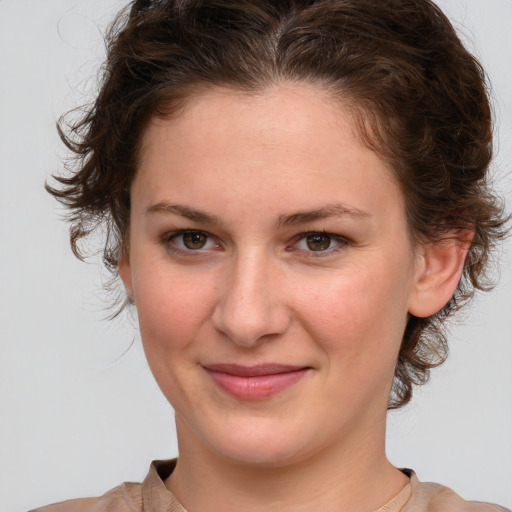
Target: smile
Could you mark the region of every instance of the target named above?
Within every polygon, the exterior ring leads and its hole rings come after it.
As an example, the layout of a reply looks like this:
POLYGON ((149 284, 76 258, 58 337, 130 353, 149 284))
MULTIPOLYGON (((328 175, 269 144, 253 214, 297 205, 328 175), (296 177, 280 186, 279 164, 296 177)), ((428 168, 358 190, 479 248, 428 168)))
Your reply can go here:
POLYGON ((241 400, 262 400, 270 397, 293 385, 303 378, 311 369, 310 367, 303 367, 274 364, 270 364, 254 366, 243 366, 231 364, 212 364, 204 367, 218 388, 230 395, 241 400))

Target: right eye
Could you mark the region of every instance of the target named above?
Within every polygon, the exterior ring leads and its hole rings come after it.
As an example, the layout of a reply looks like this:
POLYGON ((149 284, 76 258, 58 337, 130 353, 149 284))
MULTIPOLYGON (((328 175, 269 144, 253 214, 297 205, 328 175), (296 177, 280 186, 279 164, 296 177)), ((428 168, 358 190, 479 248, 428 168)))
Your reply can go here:
POLYGON ((182 251, 195 251, 213 249, 218 248, 220 245, 214 242, 208 233, 200 231, 186 230, 188 231, 181 231, 167 234, 165 238, 164 243, 172 249, 173 248, 182 251))

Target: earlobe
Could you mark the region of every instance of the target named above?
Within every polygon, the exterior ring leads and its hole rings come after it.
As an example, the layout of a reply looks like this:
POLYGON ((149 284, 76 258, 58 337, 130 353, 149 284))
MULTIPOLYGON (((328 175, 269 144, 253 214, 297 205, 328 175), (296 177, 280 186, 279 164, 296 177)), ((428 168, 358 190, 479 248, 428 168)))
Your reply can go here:
POLYGON ((123 256, 120 262, 118 267, 119 275, 125 287, 129 301, 134 304, 134 297, 132 283, 131 267, 128 256, 123 256))
POLYGON ((409 313, 418 317, 427 317, 436 313, 444 307, 452 297, 459 283, 464 266, 465 259, 473 237, 473 231, 465 230, 462 237, 460 232, 455 236, 440 241, 424 244, 420 249, 419 259, 414 284, 414 289, 409 302, 409 313))

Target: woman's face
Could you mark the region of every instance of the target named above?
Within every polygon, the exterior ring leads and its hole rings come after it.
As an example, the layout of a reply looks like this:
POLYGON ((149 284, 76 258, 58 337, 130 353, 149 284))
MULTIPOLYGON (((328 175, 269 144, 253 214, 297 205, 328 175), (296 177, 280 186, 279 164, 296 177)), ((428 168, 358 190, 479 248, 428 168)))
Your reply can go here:
POLYGON ((152 121, 145 134, 139 169, 131 190, 132 206, 129 241, 129 258, 121 264, 121 275, 136 304, 144 348, 154 376, 175 410, 181 444, 244 463, 276 466, 301 460, 327 449, 332 450, 382 443, 387 400, 416 279, 415 255, 408 234, 401 193, 385 163, 356 139, 348 112, 313 86, 282 85, 256 96, 218 89, 191 99, 177 119, 152 121))

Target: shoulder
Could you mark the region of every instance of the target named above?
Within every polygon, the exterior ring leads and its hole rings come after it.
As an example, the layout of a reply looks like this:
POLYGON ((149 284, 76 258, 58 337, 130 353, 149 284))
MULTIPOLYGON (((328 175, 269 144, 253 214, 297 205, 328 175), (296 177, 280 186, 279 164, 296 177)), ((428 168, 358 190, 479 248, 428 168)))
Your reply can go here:
POLYGON ((75 499, 35 509, 29 512, 136 512, 165 510, 169 512, 183 512, 184 510, 175 497, 165 486, 164 481, 172 472, 176 465, 176 459, 162 461, 153 461, 146 477, 142 483, 127 482, 113 489, 100 497, 75 499))
POLYGON ((35 509, 29 512, 137 512, 142 511, 142 488, 141 484, 133 483, 125 483, 107 492, 102 496, 95 498, 86 498, 69 500, 35 509))
POLYGON ((420 482, 414 473, 411 472, 412 495, 410 500, 403 510, 403 512, 512 512, 508 509, 494 504, 474 501, 466 501, 451 489, 440 484, 428 482, 420 482))

